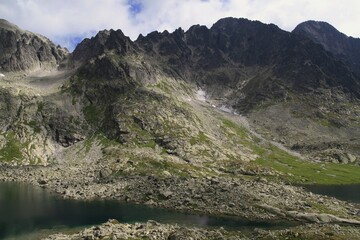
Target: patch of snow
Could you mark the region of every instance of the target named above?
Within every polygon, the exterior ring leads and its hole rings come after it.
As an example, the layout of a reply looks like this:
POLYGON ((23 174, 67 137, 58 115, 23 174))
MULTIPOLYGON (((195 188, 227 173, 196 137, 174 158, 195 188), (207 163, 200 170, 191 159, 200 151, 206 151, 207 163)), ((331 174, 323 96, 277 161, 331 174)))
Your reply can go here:
POLYGON ((200 101, 205 102, 206 100, 206 92, 200 88, 199 88, 197 92, 196 93, 196 98, 200 101))
POLYGON ((5 77, 5 75, 1 73, 0 72, 0 77, 5 77))

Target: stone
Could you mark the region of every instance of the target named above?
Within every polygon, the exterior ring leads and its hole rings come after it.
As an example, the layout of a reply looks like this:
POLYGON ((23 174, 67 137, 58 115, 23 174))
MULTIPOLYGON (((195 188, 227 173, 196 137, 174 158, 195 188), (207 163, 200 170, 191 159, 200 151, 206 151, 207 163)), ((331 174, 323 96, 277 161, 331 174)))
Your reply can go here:
POLYGON ((352 163, 356 162, 357 158, 357 157, 349 153, 347 153, 347 157, 348 157, 350 163, 352 163))
POLYGON ((102 169, 100 170, 99 171, 99 179, 105 179, 109 177, 112 173, 110 169, 102 169))
POLYGON ((172 198, 171 197, 173 194, 173 192, 166 190, 167 191, 162 191, 160 192, 160 196, 166 199, 172 198))
POLYGON ((48 183, 47 182, 45 179, 39 179, 38 182, 40 185, 44 185, 48 183))
POLYGON ((171 177, 172 176, 170 172, 165 170, 163 171, 163 175, 167 177, 171 177))

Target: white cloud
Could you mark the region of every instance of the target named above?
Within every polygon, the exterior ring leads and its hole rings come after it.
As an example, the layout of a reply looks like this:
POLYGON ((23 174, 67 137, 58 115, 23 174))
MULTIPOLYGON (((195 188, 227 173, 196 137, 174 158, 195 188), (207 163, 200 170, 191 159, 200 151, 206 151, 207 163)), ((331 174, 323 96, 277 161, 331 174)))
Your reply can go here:
POLYGON ((350 36, 360 37, 360 16, 357 11, 360 7, 360 1, 355 0, 274 0, 143 0, 0 0, 0 16, 18 25, 22 28, 42 34, 56 42, 68 47, 73 45, 73 41, 81 37, 88 37, 105 28, 122 29, 124 33, 134 39, 141 33, 145 35, 154 30, 162 31, 166 29, 172 31, 179 27, 187 29, 194 24, 201 24, 210 26, 220 18, 229 16, 238 17, 243 17, 268 23, 275 23, 282 29, 290 31, 299 23, 310 19, 326 21, 333 25, 339 30, 350 36), (136 13, 130 11, 130 2, 141 4, 141 11, 136 13))

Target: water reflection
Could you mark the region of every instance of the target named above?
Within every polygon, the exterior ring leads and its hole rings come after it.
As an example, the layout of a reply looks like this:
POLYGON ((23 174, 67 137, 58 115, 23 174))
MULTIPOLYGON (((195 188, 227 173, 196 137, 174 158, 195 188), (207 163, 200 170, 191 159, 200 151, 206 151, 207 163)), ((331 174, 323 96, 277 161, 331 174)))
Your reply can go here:
POLYGON ((306 189, 314 193, 319 194, 331 196, 339 199, 355 203, 360 203, 360 184, 353 184, 351 185, 308 185, 304 186, 306 189))

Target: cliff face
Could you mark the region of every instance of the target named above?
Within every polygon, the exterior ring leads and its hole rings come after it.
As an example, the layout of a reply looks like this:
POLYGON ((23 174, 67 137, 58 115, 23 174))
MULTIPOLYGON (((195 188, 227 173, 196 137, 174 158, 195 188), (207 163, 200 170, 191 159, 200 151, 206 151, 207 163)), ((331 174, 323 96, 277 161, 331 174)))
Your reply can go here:
POLYGON ((70 145, 81 138, 77 133, 81 126, 75 126, 72 122, 76 115, 76 107, 68 103, 68 97, 63 97, 59 104, 59 87, 62 82, 69 77, 68 70, 64 70, 69 52, 65 49, 57 46, 48 39, 40 35, 23 30, 5 20, 0 20, 0 83, 1 87, 0 94, 0 149, 0 155, 1 161, 15 165, 20 164, 46 164, 61 147, 70 145), (76 136, 76 140, 71 137, 76 136))
POLYGON ((1 19, 0 22, 0 70, 1 72, 33 70, 43 68, 54 68, 58 66, 64 58, 68 55, 68 51, 59 46, 55 46, 51 41, 44 37, 30 32, 19 29, 18 27, 10 23, 5 20, 1 19))

